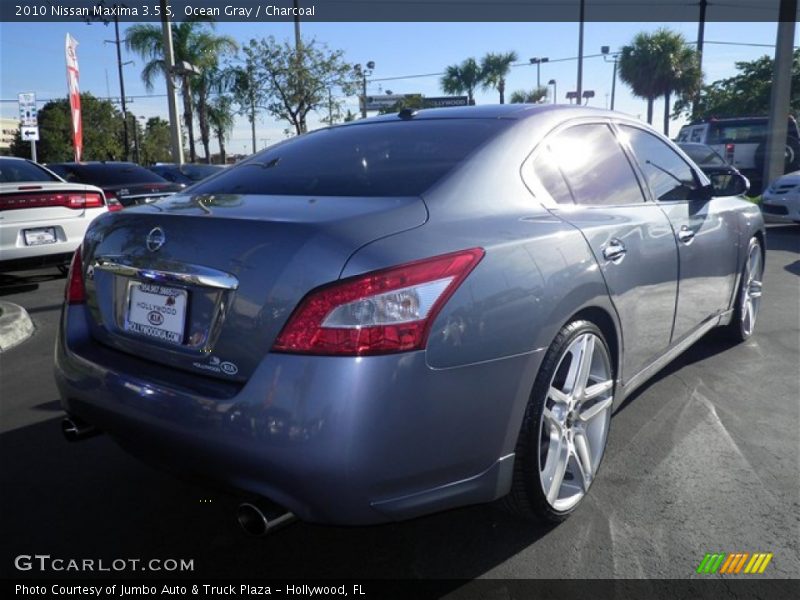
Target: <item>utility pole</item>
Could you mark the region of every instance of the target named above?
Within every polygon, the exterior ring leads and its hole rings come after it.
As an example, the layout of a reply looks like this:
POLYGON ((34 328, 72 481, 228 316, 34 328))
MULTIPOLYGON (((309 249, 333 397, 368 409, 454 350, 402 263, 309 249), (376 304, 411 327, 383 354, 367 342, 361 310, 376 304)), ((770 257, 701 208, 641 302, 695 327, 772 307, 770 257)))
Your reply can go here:
POLYGON ((129 140, 126 102, 123 71, 123 66, 121 54, 121 44, 119 32, 119 20, 116 13, 114 17, 115 35, 115 41, 117 57, 117 62, 119 78, 121 99, 121 107, 124 126, 123 131, 124 155, 126 161, 129 157, 129 140))
MULTIPOLYGON (((698 62, 699 69, 702 74, 704 35, 706 16, 707 0, 700 0, 700 10, 698 28, 697 44, 698 62)), ((692 117, 696 119, 700 101, 700 92, 699 88, 695 95, 692 105, 692 117)))
POLYGON ((172 158, 173 162, 180 165, 184 162, 181 129, 177 108, 177 98, 174 80, 174 71, 175 67, 171 26, 167 13, 166 0, 160 0, 163 43, 166 72, 167 91, 170 121, 172 158))
POLYGON ((578 67, 577 68, 577 96, 579 104, 582 96, 582 86, 583 64, 584 29, 585 9, 585 0, 580 0, 579 31, 578 67))
POLYGON ((770 104, 769 124, 766 143, 765 161, 763 174, 762 189, 785 171, 785 151, 790 103, 793 54, 793 42, 795 34, 795 16, 797 12, 798 0, 781 0, 780 6, 770 104))

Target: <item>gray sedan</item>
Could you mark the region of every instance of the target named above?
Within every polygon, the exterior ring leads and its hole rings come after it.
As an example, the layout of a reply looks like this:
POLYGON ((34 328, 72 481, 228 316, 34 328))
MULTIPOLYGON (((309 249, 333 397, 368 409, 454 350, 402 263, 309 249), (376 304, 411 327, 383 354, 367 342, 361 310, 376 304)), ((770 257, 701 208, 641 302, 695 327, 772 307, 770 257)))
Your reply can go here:
POLYGON ((714 327, 738 342, 753 335, 761 294, 766 234, 759 209, 739 196, 717 197, 704 174, 671 142, 639 122, 615 113, 581 107, 512 105, 410 111, 321 130, 273 146, 184 193, 95 220, 73 260, 55 357, 68 438, 75 441, 103 431, 142 459, 185 476, 199 476, 249 494, 238 515, 248 532, 262 533, 293 518, 337 524, 369 524, 409 518, 454 507, 499 499, 516 513, 560 522, 580 505, 597 474, 605 450, 614 406, 714 327))

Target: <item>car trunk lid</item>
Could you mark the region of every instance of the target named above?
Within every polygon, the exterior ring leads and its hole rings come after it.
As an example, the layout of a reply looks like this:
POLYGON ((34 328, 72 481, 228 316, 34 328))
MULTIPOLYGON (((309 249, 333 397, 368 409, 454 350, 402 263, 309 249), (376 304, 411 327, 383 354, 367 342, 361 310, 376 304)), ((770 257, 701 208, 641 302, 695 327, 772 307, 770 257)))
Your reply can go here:
POLYGON ((423 224, 427 218, 427 208, 419 197, 378 198, 233 195, 197 196, 181 195, 99 218, 88 231, 84 248, 88 311, 93 337, 105 345, 169 366, 234 381, 245 381, 269 349, 290 314, 308 290, 337 279, 351 254, 370 241, 423 224))

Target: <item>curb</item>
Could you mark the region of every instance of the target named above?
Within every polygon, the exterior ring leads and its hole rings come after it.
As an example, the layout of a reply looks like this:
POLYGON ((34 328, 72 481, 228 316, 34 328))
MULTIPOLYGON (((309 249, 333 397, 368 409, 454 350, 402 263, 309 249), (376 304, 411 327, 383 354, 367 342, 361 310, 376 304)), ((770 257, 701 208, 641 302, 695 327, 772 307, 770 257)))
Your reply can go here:
POLYGON ((0 302, 0 353, 5 351, 21 343, 27 339, 33 334, 34 326, 26 310, 20 306, 9 302, 0 302))

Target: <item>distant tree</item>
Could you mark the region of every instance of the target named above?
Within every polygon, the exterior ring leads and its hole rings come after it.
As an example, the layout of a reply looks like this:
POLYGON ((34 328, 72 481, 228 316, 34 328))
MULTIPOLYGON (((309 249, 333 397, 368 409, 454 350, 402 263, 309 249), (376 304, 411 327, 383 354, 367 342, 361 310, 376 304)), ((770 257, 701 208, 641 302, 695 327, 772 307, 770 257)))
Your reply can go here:
POLYGON ((239 107, 239 114, 245 115, 251 127, 251 134, 252 152, 256 153, 256 121, 258 113, 266 107, 267 98, 264 86, 260 83, 256 60, 256 54, 245 46, 244 51, 245 56, 243 65, 229 66, 224 73, 223 78, 229 81, 229 87, 233 100, 239 107))
POLYGON ((516 52, 512 51, 505 53, 489 53, 484 56, 481 61, 481 71, 482 87, 485 89, 493 88, 497 90, 499 94, 499 103, 504 104, 505 100, 504 96, 506 79, 513 63, 518 60, 518 56, 516 52))
POLYGON ((211 100, 208 107, 208 120, 212 131, 217 139, 220 151, 220 159, 222 164, 226 164, 226 156, 225 139, 232 131, 234 124, 234 117, 235 113, 231 96, 224 94, 220 94, 211 100))
POLYGON ((379 110, 379 114, 390 114, 397 113, 404 109, 420 109, 424 107, 424 97, 418 93, 413 95, 405 96, 389 107, 385 107, 379 110))
POLYGON ((545 100, 548 95, 548 88, 545 86, 540 86, 531 90, 517 90, 512 93, 510 99, 510 103, 539 103, 545 100))
MULTIPOLYGON (((200 69, 216 58, 214 53, 226 51, 237 46, 235 41, 227 36, 217 36, 212 33, 213 23, 196 21, 185 21, 172 24, 172 33, 174 53, 176 64, 186 62, 200 69)), ((126 47, 148 61, 141 74, 142 80, 148 90, 152 90, 156 76, 166 76, 166 63, 164 57, 162 29, 160 25, 150 24, 134 24, 126 30, 126 47)), ((193 163, 196 159, 194 131, 194 108, 192 88, 197 81, 198 76, 188 71, 179 75, 181 82, 180 89, 183 101, 184 118, 189 142, 190 159, 193 163)))
POLYGON ((702 77, 696 51, 688 45, 681 34, 664 28, 660 28, 652 33, 641 32, 635 36, 631 44, 623 47, 620 55, 619 66, 620 79, 631 87, 633 95, 647 99, 647 122, 652 125, 653 117, 653 105, 656 97, 665 96, 664 131, 666 135, 669 129, 670 99, 673 92, 686 95, 692 94, 701 86, 702 77))
POLYGON ((345 123, 355 121, 357 118, 357 114, 353 113, 349 108, 346 113, 343 120, 345 123))
POLYGON ((246 55, 256 67, 253 80, 259 93, 266 99, 266 109, 275 119, 288 121, 298 135, 307 132, 307 116, 311 112, 328 106, 328 88, 333 87, 341 88, 344 96, 353 95, 356 89, 356 80, 352 66, 343 60, 343 50, 332 50, 312 39, 301 43, 298 48, 287 42, 278 42, 272 36, 257 41, 253 39, 245 49, 246 55))
POLYGON ((441 89, 448 94, 466 94, 470 105, 474 105, 474 95, 475 91, 483 82, 483 71, 474 58, 468 58, 459 65, 452 65, 447 67, 440 81, 441 89))
POLYGON ((196 76, 193 91, 194 101, 197 108, 198 122, 200 133, 205 155, 205 162, 210 164, 211 160, 210 147, 211 125, 209 119, 209 103, 211 94, 226 91, 228 82, 223 79, 224 70, 219 67, 219 58, 237 50, 238 46, 234 40, 227 36, 216 36, 206 33, 199 35, 197 44, 202 48, 199 62, 196 66, 200 69, 200 73, 196 76))
MULTIPOLYGON (((121 114, 112 102, 99 99, 88 93, 81 93, 81 105, 83 128, 83 160, 121 160, 124 156, 124 148, 122 140, 123 122, 121 114)), ((68 98, 47 102, 38 112, 40 140, 37 144, 37 158, 39 162, 50 162, 73 161, 74 155, 71 113, 68 98)), ((19 131, 11 145, 11 155, 30 158, 30 142, 22 140, 19 131)))
POLYGON ((150 117, 146 123, 144 129, 140 142, 140 156, 141 164, 148 165, 158 162, 169 162, 172 160, 171 149, 171 132, 169 122, 158 117, 150 117))
MULTIPOLYGON (((677 117, 691 113, 694 118, 733 117, 768 114, 772 84, 774 60, 766 55, 751 61, 742 61, 734 63, 738 73, 732 77, 715 81, 700 89, 698 106, 692 107, 692 95, 683 95, 676 103, 673 115, 677 117)), ((790 113, 800 114, 800 49, 795 49, 793 56, 790 101, 790 113)))
POLYGON ((661 52, 653 35, 642 32, 635 36, 632 43, 623 47, 619 59, 619 71, 620 79, 631 87, 633 95, 646 99, 647 103, 647 124, 653 124, 653 109, 655 98, 665 93, 668 86, 666 82, 669 77, 665 57, 661 52))

